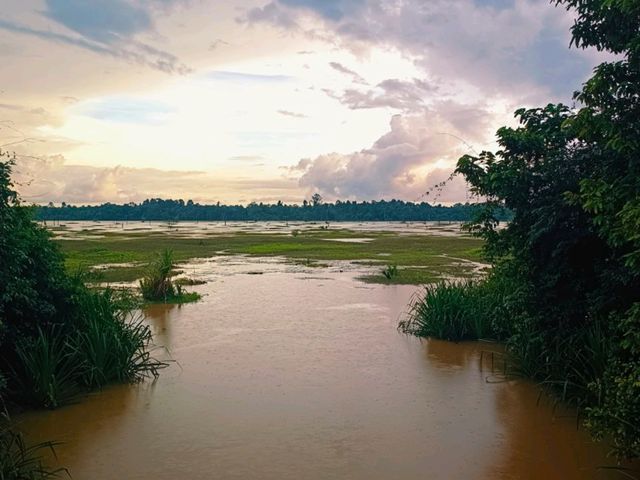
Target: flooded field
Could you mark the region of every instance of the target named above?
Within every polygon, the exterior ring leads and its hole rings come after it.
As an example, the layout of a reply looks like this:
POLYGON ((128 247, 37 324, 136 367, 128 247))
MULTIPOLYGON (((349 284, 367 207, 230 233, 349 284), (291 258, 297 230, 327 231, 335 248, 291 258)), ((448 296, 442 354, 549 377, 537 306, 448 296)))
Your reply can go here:
MULTIPOLYGON (((502 381, 499 374, 499 347, 488 343, 451 343, 420 340, 397 333, 396 326, 417 286, 405 285, 371 285, 356 281, 356 272, 343 268, 313 269, 237 256, 235 266, 227 262, 223 275, 212 260, 185 266, 209 283, 191 288, 204 295, 202 302, 181 306, 154 305, 145 312, 159 345, 164 345, 174 361, 155 383, 113 387, 59 410, 28 413, 17 419, 31 441, 54 439, 64 443, 57 450, 59 463, 69 468, 74 479, 319 479, 616 479, 621 475, 598 467, 612 464, 603 446, 593 445, 585 431, 576 428, 576 417, 539 398, 538 388, 523 380, 502 381)), ((164 349, 155 354, 166 357, 164 349)))
POLYGON ((185 221, 178 222, 138 221, 123 222, 101 221, 60 221, 47 224, 57 237, 78 239, 80 234, 91 235, 93 239, 98 235, 108 233, 166 233, 172 236, 181 235, 192 238, 199 238, 203 236, 215 234, 251 233, 258 234, 287 234, 295 230, 302 232, 321 229, 342 229, 357 232, 386 232, 412 234, 418 233, 423 234, 451 236, 460 234, 461 222, 301 222, 267 221, 255 222, 207 222, 185 221))

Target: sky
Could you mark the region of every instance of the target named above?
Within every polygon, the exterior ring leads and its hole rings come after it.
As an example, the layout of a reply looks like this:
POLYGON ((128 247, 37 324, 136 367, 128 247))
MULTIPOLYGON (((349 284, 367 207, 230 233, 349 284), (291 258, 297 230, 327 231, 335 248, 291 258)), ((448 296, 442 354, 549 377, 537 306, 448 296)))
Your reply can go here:
POLYGON ((191 199, 200 203, 299 202, 318 191, 326 200, 401 199, 411 201, 464 202, 470 199, 465 180, 455 177, 436 199, 432 187, 450 176, 460 155, 495 149, 495 132, 501 125, 514 125, 513 110, 559 102, 571 104, 572 95, 600 60, 596 52, 570 48, 571 13, 544 0, 30 0, 4 0, 0 25, 0 59, 4 68, 0 83, 0 149, 16 152, 15 182, 26 202, 83 204, 139 202, 147 198, 191 199))

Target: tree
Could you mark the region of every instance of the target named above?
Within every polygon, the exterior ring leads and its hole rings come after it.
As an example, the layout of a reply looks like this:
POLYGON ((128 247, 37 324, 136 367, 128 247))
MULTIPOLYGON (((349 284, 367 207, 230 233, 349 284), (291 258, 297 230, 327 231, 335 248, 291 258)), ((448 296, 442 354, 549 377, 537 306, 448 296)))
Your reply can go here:
POLYGON ((593 47, 619 55, 622 59, 601 64, 575 97, 582 106, 575 111, 561 104, 516 112, 521 127, 498 130, 499 151, 464 156, 458 161, 457 172, 463 174, 475 193, 488 197, 487 206, 469 228, 487 240, 487 251, 499 274, 520 292, 520 311, 509 326, 511 350, 520 352, 520 360, 536 364, 530 373, 551 385, 560 383, 578 405, 587 407, 588 423, 598 436, 611 435, 618 453, 627 457, 640 457, 640 318, 640 3, 636 0, 560 0, 555 3, 577 11, 577 19, 572 29, 573 43, 580 48, 593 47), (514 219, 503 231, 497 228, 496 210, 504 206, 514 212, 514 219))
POLYGON ((316 207, 322 204, 323 199, 321 195, 317 192, 313 194, 311 198, 311 202, 314 207, 316 207))
POLYGON ((69 280, 64 269, 63 259, 55 244, 50 241, 50 233, 32 221, 32 210, 21 205, 19 198, 11 183, 11 172, 15 162, 14 158, 6 153, 0 152, 0 259, 0 320, 0 354, 5 353, 17 336, 31 334, 40 326, 58 322, 69 305, 69 280))

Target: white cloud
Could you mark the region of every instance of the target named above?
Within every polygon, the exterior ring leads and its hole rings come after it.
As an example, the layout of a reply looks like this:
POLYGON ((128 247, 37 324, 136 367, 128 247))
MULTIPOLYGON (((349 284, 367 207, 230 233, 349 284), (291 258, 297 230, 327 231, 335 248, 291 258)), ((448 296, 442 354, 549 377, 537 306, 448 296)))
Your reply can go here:
MULTIPOLYGON (((450 175, 459 156, 469 152, 473 145, 481 145, 486 139, 495 119, 492 113, 483 105, 464 105, 446 102, 425 109, 420 113, 394 115, 390 123, 390 130, 376 141, 371 147, 349 154, 332 153, 318 156, 314 159, 302 159, 291 171, 300 175, 300 186, 310 191, 318 191, 328 198, 370 199, 375 198, 398 198, 412 200, 419 198, 431 187, 442 180, 442 175, 450 175)), ((444 190, 441 200, 448 202, 465 199, 458 180, 444 190)))
POLYGON ((190 199, 203 203, 264 201, 268 198, 276 198, 285 201, 301 201, 302 194, 295 181, 284 177, 270 177, 257 180, 248 176, 209 173, 197 171, 172 171, 147 168, 134 168, 122 166, 110 167, 99 167, 68 164, 62 155, 43 157, 32 157, 18 156, 18 161, 14 171, 14 179, 18 190, 24 201, 33 203, 62 202, 73 204, 96 204, 106 202, 126 203, 131 202, 139 202, 149 198, 175 198, 190 199))

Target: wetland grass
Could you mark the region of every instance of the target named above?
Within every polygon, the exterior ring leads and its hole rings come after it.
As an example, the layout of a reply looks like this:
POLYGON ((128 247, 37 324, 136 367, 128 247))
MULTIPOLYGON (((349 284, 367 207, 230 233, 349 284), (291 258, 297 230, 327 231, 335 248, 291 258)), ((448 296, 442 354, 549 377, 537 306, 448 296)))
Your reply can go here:
POLYGON ((200 299, 200 295, 196 293, 183 291, 182 282, 174 282, 172 278, 175 272, 175 264, 173 251, 170 249, 163 249, 149 265, 144 276, 139 282, 140 291, 143 298, 148 302, 165 303, 186 303, 196 301, 200 299))
POLYGON ((472 281, 461 282, 442 282, 432 285, 425 286, 424 291, 413 298, 409 307, 408 318, 400 323, 399 327, 403 332, 425 337, 433 337, 452 341, 473 340, 487 338, 491 333, 491 320, 486 311, 484 303, 479 291, 479 283, 472 281))
POLYGON ((71 478, 65 468, 49 469, 44 465, 44 456, 55 456, 55 442, 45 442, 29 445, 25 441, 21 433, 14 431, 8 425, 8 418, 6 414, 0 426, 0 480, 41 480, 61 477, 63 473, 67 478, 71 478))
POLYGON ((85 291, 77 301, 77 306, 72 319, 66 326, 56 325, 40 329, 34 337, 22 340, 16 347, 16 365, 12 375, 20 393, 21 402, 35 407, 56 408, 72 401, 80 394, 113 383, 133 383, 150 376, 157 377, 159 370, 168 365, 151 357, 152 337, 150 329, 126 304, 116 298, 117 293, 108 289, 100 292, 85 291))
POLYGON ((66 255, 66 267, 71 271, 81 267, 86 269, 114 264, 113 268, 100 268, 101 280, 109 282, 135 281, 148 275, 147 265, 157 261, 155 252, 171 249, 174 262, 182 262, 192 259, 223 255, 280 256, 294 262, 304 261, 321 263, 336 260, 367 262, 378 265, 383 253, 389 265, 396 265, 401 272, 390 281, 382 273, 362 278, 369 283, 420 284, 429 283, 445 276, 464 277, 474 268, 470 265, 462 265, 459 260, 480 261, 483 241, 465 236, 448 237, 433 235, 410 235, 385 232, 368 233, 372 238, 371 242, 361 243, 326 241, 330 239, 349 239, 362 237, 362 233, 341 229, 304 231, 297 234, 269 234, 259 233, 207 234, 202 238, 192 238, 171 233, 131 232, 124 234, 117 232, 79 238, 60 238, 55 240, 66 255))

